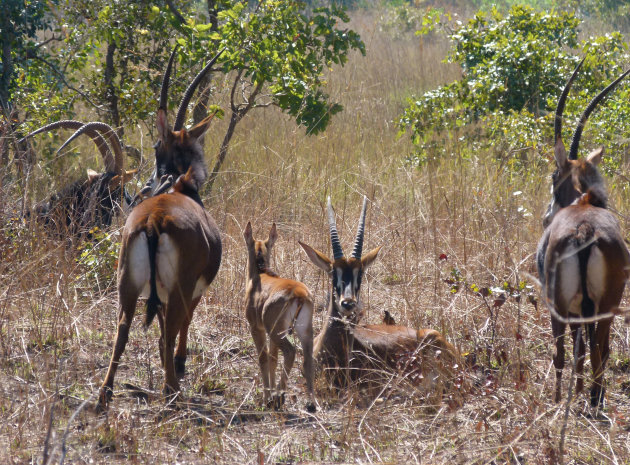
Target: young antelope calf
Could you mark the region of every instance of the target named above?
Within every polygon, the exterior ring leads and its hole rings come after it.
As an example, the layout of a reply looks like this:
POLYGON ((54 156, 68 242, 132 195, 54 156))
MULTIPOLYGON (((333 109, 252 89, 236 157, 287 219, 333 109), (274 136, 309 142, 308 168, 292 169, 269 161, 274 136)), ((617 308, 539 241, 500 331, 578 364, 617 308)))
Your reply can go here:
POLYGON ((309 413, 316 410, 313 394, 313 330, 312 325, 313 299, 307 287, 300 282, 281 278, 269 269, 270 253, 277 238, 277 232, 275 222, 272 226, 267 240, 261 241, 253 239, 251 222, 248 222, 244 232, 244 238, 247 246, 248 256, 246 292, 246 315, 256 347, 264 386, 264 402, 269 406, 271 402, 277 408, 283 403, 288 377, 294 362, 296 350, 287 337, 294 330, 301 343, 304 355, 304 375, 306 379, 308 398, 306 406, 309 413), (275 395, 272 396, 279 349, 284 356, 284 364, 275 395))

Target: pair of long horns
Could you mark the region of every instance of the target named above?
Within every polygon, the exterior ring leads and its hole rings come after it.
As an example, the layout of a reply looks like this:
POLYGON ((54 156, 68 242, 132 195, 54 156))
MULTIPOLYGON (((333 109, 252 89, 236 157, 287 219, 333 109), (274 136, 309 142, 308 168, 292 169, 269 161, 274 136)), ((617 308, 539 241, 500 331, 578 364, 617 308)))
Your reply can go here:
MULTIPOLYGON (((577 158, 580 140, 585 125, 590 115, 601 101, 630 73, 630 68, 604 89, 595 97, 591 101, 581 116, 573 136, 569 153, 569 159, 576 160, 577 158)), ((561 139, 562 127, 562 116, 565 106, 567 96, 574 80, 586 58, 583 58, 578 65, 565 85, 557 105, 555 117, 554 132, 554 143, 561 139)))
MULTIPOLYGON (((203 78, 211 69, 214 64, 224 51, 225 47, 219 51, 197 75, 190 84, 186 90, 179 105, 173 129, 175 131, 181 130, 185 121, 187 108, 194 92, 203 78)), ((167 67, 164 75, 160 94, 159 109, 167 111, 168 91, 172 66, 178 46, 177 44, 173 50, 169 59, 167 67)))
MULTIPOLYGON (((111 126, 102 122, 93 122, 85 123, 74 120, 62 120, 44 126, 30 133, 19 141, 21 141, 38 134, 60 128, 76 130, 57 151, 58 153, 80 135, 86 134, 94 141, 103 158, 106 171, 118 174, 123 173, 123 145, 117 134, 111 126)), ((208 72, 226 48, 222 48, 198 74, 188 87, 180 103, 173 130, 180 130, 185 120, 187 107, 193 94, 204 75, 208 72)), ((166 110, 169 83, 172 66, 178 45, 176 45, 170 56, 161 87, 159 108, 166 110)))
POLYGON ((106 171, 112 173, 121 174, 123 171, 123 145, 117 134, 111 126, 102 122, 94 122, 84 123, 80 121, 72 120, 62 120, 44 126, 30 133, 20 140, 20 142, 35 135, 60 128, 77 130, 57 151, 59 152, 80 135, 85 134, 89 136, 95 143, 103 158, 106 171))
MULTIPOLYGON (((345 257, 341 246, 337 230, 334 211, 331 202, 330 195, 327 200, 330 234, 334 260, 335 260, 345 257)), ((361 259, 364 238, 365 226, 365 221, 367 206, 367 197, 364 195, 364 199, 355 241, 353 251, 351 257, 357 259, 361 259)))

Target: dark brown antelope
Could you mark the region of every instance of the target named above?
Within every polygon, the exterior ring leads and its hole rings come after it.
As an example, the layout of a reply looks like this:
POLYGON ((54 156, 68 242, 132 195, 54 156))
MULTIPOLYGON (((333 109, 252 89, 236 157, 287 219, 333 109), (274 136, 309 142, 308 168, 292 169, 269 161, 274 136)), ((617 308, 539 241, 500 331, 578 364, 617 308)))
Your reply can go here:
POLYGON ((271 250, 277 238, 276 224, 272 225, 267 241, 261 241, 253 239, 251 223, 249 221, 243 233, 248 252, 248 260, 246 290, 246 315, 256 347, 264 386, 264 402, 268 405, 272 404, 277 408, 283 403, 288 377, 294 362, 296 352, 295 348, 288 338, 289 334, 294 331, 301 343, 304 355, 304 374, 309 398, 306 405, 308 411, 313 413, 316 409, 313 394, 313 329, 312 325, 313 307, 313 299, 309 290, 303 283, 279 277, 269 269, 271 250), (284 364, 275 394, 271 394, 275 384, 275 376, 279 350, 283 352, 284 364))
POLYGON ((349 258, 345 258, 338 236, 334 213, 329 197, 328 202, 329 227, 333 254, 333 259, 303 243, 299 242, 311 261, 331 276, 331 292, 324 327, 315 340, 314 353, 318 363, 332 375, 331 379, 336 386, 344 386, 352 379, 358 379, 377 368, 386 368, 414 378, 435 376, 439 372, 449 372, 457 368, 459 357, 457 350, 437 331, 429 329, 418 330, 393 324, 382 324, 365 325, 359 324, 362 311, 359 295, 363 276, 366 269, 377 257, 380 247, 372 250, 366 254, 362 255, 367 197, 364 201, 353 251, 349 258))
POLYGON ((132 202, 123 185, 134 175, 135 170, 124 171, 123 144, 109 125, 95 122, 86 124, 72 120, 64 120, 49 124, 30 133, 23 140, 43 132, 62 128, 80 130, 94 141, 103 158, 106 173, 98 173, 92 170, 87 170, 87 179, 80 179, 64 187, 59 191, 51 195, 48 199, 37 204, 33 209, 35 216, 43 222, 47 229, 62 237, 85 236, 94 226, 105 227, 110 225, 116 211, 121 211, 132 202))
MULTIPOLYGON (((124 226, 118 269, 119 317, 117 334, 108 371, 101 388, 97 410, 105 410, 112 396, 114 377, 127 341, 138 298, 142 295, 148 297, 145 326, 149 325, 157 314, 160 327, 160 355, 165 373, 164 392, 169 395, 179 391, 178 377, 183 376, 185 369, 187 334, 194 310, 219 269, 222 250, 220 233, 212 217, 204 210, 198 190, 203 179, 199 177, 199 166, 189 160, 200 160, 203 164, 203 150, 200 142, 212 119, 211 115, 189 130, 182 127, 176 131, 169 128, 165 108, 159 108, 157 117, 158 145, 178 171, 188 164, 186 174, 179 176, 168 192, 148 198, 134 207, 124 226), (179 334, 177 349, 174 357, 175 340, 179 334)), ((167 70, 160 104, 165 103, 169 70, 167 70)), ((211 60, 211 64, 218 59, 218 55, 211 60)))
POLYGON ((602 158, 603 148, 596 149, 585 158, 578 159, 578 151, 581 134, 588 117, 596 107, 618 84, 629 72, 624 73, 592 100, 582 115, 574 134, 568 158, 562 139, 562 115, 568 93, 582 63, 580 63, 566 84, 557 105, 554 128, 556 169, 553 175, 553 197, 543 220, 545 230, 537 249, 537 263, 543 294, 551 313, 552 332, 555 342, 554 366, 556 371, 555 402, 561 400, 561 381, 564 364, 564 337, 566 325, 570 326, 577 356, 576 366, 577 376, 576 393, 582 392, 585 346, 581 327, 585 323, 594 380, 589 393, 592 407, 600 407, 604 401, 604 372, 609 353, 609 334, 614 315, 617 311, 628 275, 630 256, 623 240, 617 220, 607 208, 607 194, 602 177, 597 167, 602 158))
MULTIPOLYGON (((173 60, 177 49, 177 45, 170 57, 162 83, 157 120, 158 130, 160 137, 154 146, 156 167, 142 191, 142 196, 156 195, 167 186, 169 177, 173 180, 188 171, 189 167, 193 168, 193 179, 198 188, 204 184, 207 177, 207 173, 202 150, 191 151, 187 150, 190 140, 181 139, 187 132, 180 132, 185 122, 187 109, 193 94, 201 81, 207 73, 212 71, 212 67, 225 49, 220 50, 195 77, 186 90, 179 105, 172 132, 166 130, 166 115, 168 90, 173 60)), ((199 136, 194 138, 200 147, 203 142, 203 131, 199 136)))

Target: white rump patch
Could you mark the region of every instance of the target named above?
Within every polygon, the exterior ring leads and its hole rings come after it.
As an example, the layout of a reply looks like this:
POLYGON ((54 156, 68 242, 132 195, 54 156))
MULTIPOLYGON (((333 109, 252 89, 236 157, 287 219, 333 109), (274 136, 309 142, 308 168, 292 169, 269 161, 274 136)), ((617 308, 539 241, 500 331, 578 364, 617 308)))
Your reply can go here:
POLYGON ((597 246, 592 246, 587 266, 587 283, 588 295, 595 304, 595 311, 597 315, 599 304, 605 290, 606 279, 607 277, 605 259, 601 251, 597 246))
POLYGON ((148 249, 146 233, 142 232, 129 244, 128 255, 130 270, 129 274, 132 282, 140 294, 148 297, 150 270, 148 249))
POLYGON ((208 284, 203 276, 197 280, 197 281, 193 294, 193 299, 194 299, 201 296, 209 286, 209 282, 208 284))
POLYGON ((166 234, 161 234, 159 238, 156 257, 157 281, 158 295, 160 299, 164 303, 168 301, 168 294, 174 289, 177 284, 179 274, 178 270, 179 260, 179 253, 176 245, 172 239, 166 234))
POLYGON ((555 287, 555 294, 560 301, 555 303, 559 307, 563 307, 567 308, 568 312, 575 315, 581 315, 581 308, 582 294, 580 284, 579 262, 577 253, 565 257, 560 261, 558 261, 555 275, 557 279, 555 283, 548 284, 555 287))

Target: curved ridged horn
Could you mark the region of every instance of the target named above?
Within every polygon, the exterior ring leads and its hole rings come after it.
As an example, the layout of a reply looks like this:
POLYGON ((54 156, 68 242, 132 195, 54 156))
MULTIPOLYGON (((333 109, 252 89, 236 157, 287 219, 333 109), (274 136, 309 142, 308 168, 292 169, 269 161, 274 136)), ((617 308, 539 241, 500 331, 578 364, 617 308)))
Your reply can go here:
POLYGON ((331 242, 333 253, 334 260, 340 259, 344 256, 337 231, 334 211, 331 202, 330 195, 327 200, 328 206, 328 215, 330 232, 331 242))
POLYGON ((185 121, 185 118, 188 105, 193 94, 201 80, 214 64, 226 48, 222 48, 198 74, 188 87, 180 103, 173 128, 174 131, 181 130, 185 121))
MULTIPOLYGON (((84 131, 95 143, 103 158, 106 170, 110 172, 115 172, 116 164, 109 147, 107 143, 100 133, 93 129, 89 129, 84 131)), ((85 126, 83 122, 72 120, 61 120, 42 127, 30 133, 18 141, 21 142, 30 137, 32 137, 38 134, 60 128, 77 130, 85 126)))
POLYGON ((91 122, 85 124, 81 127, 68 139, 64 143, 58 150, 58 153, 72 141, 80 135, 89 131, 99 131, 106 137, 114 152, 114 165, 112 170, 106 166, 107 171, 119 174, 123 172, 123 152, 122 143, 113 128, 108 124, 101 122, 91 122))
POLYGON ((589 116, 596 107, 607 95, 611 91, 618 85, 620 81, 626 77, 630 72, 630 68, 604 89, 594 98, 591 101, 581 116, 573 136, 569 154, 569 159, 573 160, 577 159, 577 154, 582 133, 583 130, 589 116))
POLYGON ((573 73, 569 79, 566 83, 558 102, 555 115, 554 132, 554 144, 561 138, 562 128, 562 117, 567 97, 573 82, 579 70, 584 62, 586 57, 584 57, 579 63, 575 69, 573 73))
POLYGON ((353 258, 360 259, 362 255, 362 250, 364 237, 365 225, 365 221, 367 206, 367 196, 364 196, 364 200, 358 226, 357 233, 353 250, 352 255, 353 258))
POLYGON ((170 81, 170 77, 172 66, 179 44, 176 44, 170 56, 164 76, 162 82, 159 104, 159 109, 167 110, 168 90, 170 81))

